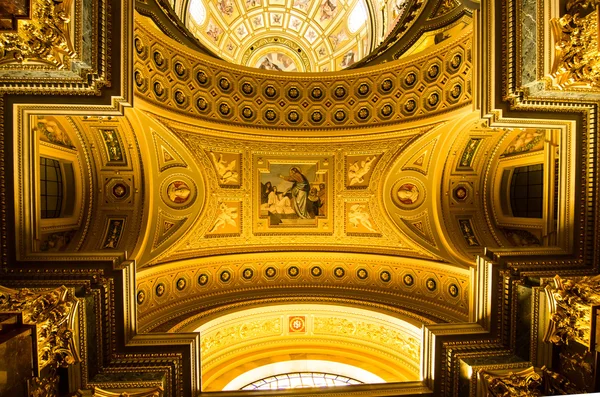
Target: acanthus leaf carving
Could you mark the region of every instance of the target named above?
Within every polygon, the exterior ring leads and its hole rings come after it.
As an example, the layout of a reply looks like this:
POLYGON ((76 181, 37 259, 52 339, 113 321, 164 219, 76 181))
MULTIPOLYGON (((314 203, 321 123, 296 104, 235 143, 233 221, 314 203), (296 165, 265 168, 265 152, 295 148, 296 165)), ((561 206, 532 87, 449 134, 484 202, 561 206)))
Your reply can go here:
POLYGON ((70 38, 69 28, 72 0, 37 0, 32 3, 33 16, 32 20, 22 21, 16 33, 7 33, 0 35, 0 63, 15 61, 19 62, 30 61, 35 61, 48 63, 60 69, 68 67, 68 60, 75 56, 74 48, 70 38))
POLYGON ((600 306, 600 276, 584 277, 578 280, 564 280, 557 275, 554 279, 554 285, 546 285, 546 294, 550 308, 550 318, 548 328, 543 340, 558 345, 567 344, 571 341, 578 342, 589 348, 591 344, 591 316, 592 308, 600 306))
POLYGON ((80 360, 75 344, 74 335, 72 325, 78 305, 78 301, 65 285, 52 290, 35 293, 27 289, 14 290, 0 286, 0 312, 21 312, 24 324, 36 325, 38 370, 50 366, 50 368, 66 367, 80 360))

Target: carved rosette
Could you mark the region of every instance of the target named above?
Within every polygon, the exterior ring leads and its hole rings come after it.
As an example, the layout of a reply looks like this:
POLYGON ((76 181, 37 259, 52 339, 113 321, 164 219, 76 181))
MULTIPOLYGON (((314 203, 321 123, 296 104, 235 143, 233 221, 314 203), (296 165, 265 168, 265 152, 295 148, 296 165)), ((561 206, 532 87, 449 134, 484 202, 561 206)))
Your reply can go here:
POLYGON ((76 347, 73 328, 78 301, 70 291, 64 286, 51 290, 35 293, 27 289, 13 290, 0 286, 0 312, 21 312, 23 319, 23 323, 35 325, 37 338, 38 371, 48 366, 52 368, 65 367, 80 360, 76 347))
POLYGON ((571 341, 575 341, 589 347, 593 345, 591 338, 591 328, 592 312, 600 308, 600 276, 586 277, 576 280, 563 280, 558 275, 554 277, 554 285, 546 285, 546 292, 550 314, 549 326, 543 340, 558 345, 567 344, 571 341))

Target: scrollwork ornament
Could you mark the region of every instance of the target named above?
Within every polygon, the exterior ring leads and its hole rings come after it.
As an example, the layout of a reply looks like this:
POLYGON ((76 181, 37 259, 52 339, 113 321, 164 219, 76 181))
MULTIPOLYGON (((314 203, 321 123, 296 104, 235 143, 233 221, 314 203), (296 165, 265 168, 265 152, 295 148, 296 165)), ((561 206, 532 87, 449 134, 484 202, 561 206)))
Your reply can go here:
POLYGON ((600 53, 598 49, 598 12, 595 8, 600 2, 588 0, 580 0, 578 1, 570 1, 567 7, 569 12, 561 17, 552 19, 551 24, 555 41, 555 59, 552 69, 552 76, 558 86, 562 88, 575 87, 582 87, 597 88, 600 84, 600 53), (592 11, 583 16, 579 13, 588 8, 592 8, 592 11))
POLYGON ((69 27, 72 4, 72 0, 37 0, 32 2, 33 16, 31 20, 21 21, 17 32, 0 34, 0 64, 13 61, 22 62, 30 60, 51 64, 59 69, 69 68, 69 59, 74 58, 75 52, 70 37, 69 27))
POLYGON ((38 369, 50 366, 51 368, 66 367, 79 361, 79 357, 74 339, 74 333, 72 326, 77 308, 78 301, 65 286, 35 294, 28 289, 14 290, 0 286, 0 312, 21 312, 23 317, 23 323, 35 325, 37 337, 38 369))
POLYGON ((546 285, 546 294, 550 309, 550 318, 548 328, 543 340, 558 345, 567 344, 571 341, 575 341, 589 347, 591 331, 591 309, 595 306, 600 306, 600 276, 584 277, 578 280, 564 280, 558 276, 554 276, 554 285, 546 285))

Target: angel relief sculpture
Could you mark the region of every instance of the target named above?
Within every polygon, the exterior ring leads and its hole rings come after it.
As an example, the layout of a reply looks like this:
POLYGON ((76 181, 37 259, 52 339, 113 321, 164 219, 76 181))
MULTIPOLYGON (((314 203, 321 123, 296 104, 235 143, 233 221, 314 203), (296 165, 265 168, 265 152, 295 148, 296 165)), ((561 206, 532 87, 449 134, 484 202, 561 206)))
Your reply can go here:
POLYGON ((219 178, 219 185, 226 185, 237 184, 239 181, 239 174, 237 170, 237 160, 235 159, 229 161, 225 159, 223 153, 219 153, 217 158, 216 154, 212 152, 210 154, 213 165, 216 171, 219 178))
POLYGON ((376 156, 372 156, 362 160, 357 160, 350 164, 347 172, 348 176, 349 186, 353 186, 365 183, 365 178, 370 171, 376 159, 376 156))

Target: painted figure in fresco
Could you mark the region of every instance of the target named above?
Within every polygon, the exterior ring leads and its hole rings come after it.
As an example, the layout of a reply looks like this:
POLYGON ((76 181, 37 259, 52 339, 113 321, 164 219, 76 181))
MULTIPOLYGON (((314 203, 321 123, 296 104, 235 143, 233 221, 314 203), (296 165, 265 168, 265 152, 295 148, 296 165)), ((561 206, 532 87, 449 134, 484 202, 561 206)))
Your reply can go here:
POLYGON ((544 130, 538 130, 534 131, 530 130, 526 130, 517 135, 517 136, 511 143, 507 149, 505 153, 509 154, 529 151, 542 138, 544 134, 544 130))
POLYGON ((316 187, 312 187, 310 190, 308 197, 308 204, 307 211, 311 218, 313 218, 317 216, 319 216, 321 204, 318 194, 318 190, 316 187))
POLYGON ((239 172, 235 171, 237 161, 235 160, 228 162, 223 158, 223 154, 220 152, 218 159, 212 151, 210 154, 214 166, 220 179, 221 184, 233 183, 238 182, 238 173, 239 172))
POLYGON ((271 70, 281 71, 282 70, 279 66, 272 62, 266 57, 265 57, 263 61, 259 66, 260 69, 271 70))
POLYGON ((107 237, 104 244, 103 248, 107 249, 105 248, 115 249, 119 240, 120 236, 121 228, 121 223, 120 221, 116 221, 112 223, 113 228, 110 233, 107 237))
POLYGON ((376 156, 371 156, 373 157, 368 157, 364 160, 360 161, 358 160, 349 166, 348 171, 349 185, 352 186, 364 182, 364 177, 370 170, 372 165, 376 158, 376 156))
POLYGON ((303 219, 309 218, 309 214, 307 212, 307 199, 310 188, 310 185, 307 179, 298 167, 292 167, 289 172, 289 176, 280 175, 279 177, 289 182, 294 182, 290 190, 292 197, 292 207, 298 216, 303 219))
POLYGON ((350 207, 348 214, 348 221, 354 228, 358 228, 359 225, 361 225, 370 231, 377 232, 377 231, 373 226, 372 222, 371 222, 369 213, 364 210, 366 210, 366 206, 362 204, 355 204, 350 207))
POLYGON ((335 13, 337 7, 333 0, 324 0, 321 4, 320 8, 321 10, 321 15, 320 20, 321 22, 332 19, 335 13))
POLYGON ((320 205, 320 209, 319 214, 322 216, 326 216, 326 208, 327 194, 324 183, 320 183, 318 193, 317 192, 319 199, 320 205))
POLYGON ((218 0, 217 2, 217 6, 220 12, 227 16, 231 16, 233 12, 233 4, 232 0, 218 0))
POLYGON ((207 29, 206 34, 216 42, 219 40, 219 36, 221 35, 222 31, 219 27, 211 24, 209 24, 208 31, 207 29))
POLYGON ((415 185, 410 183, 406 183, 401 186, 400 187, 397 193, 399 200, 404 204, 410 205, 415 203, 418 199, 419 195, 419 190, 415 185))
POLYGON ((267 182, 263 184, 261 182, 261 204, 267 204, 269 200, 269 196, 273 189, 272 183, 268 180, 267 182))
POLYGON ((261 205, 261 209, 266 210, 272 214, 281 214, 285 215, 296 214, 296 212, 292 206, 291 193, 282 194, 283 192, 278 191, 276 186, 269 189, 267 202, 261 205))
POLYGON ((341 67, 344 68, 348 67, 354 64, 355 62, 355 55, 353 51, 349 51, 349 52, 345 54, 341 62, 341 67))
POLYGON ((309 0, 294 0, 293 7, 298 8, 302 10, 306 10, 307 9, 309 0))
POLYGON ((181 204, 185 202, 189 199, 191 193, 190 189, 186 183, 182 181, 175 181, 170 184, 167 188, 167 195, 171 201, 177 204, 181 204))
POLYGON ((233 207, 230 207, 226 204, 222 202, 219 207, 219 213, 210 231, 210 233, 214 232, 229 225, 237 228, 237 223, 235 219, 239 218, 238 217, 237 208, 233 207))
POLYGON ((261 0, 246 0, 246 7, 249 8, 262 5, 261 4, 261 0))

